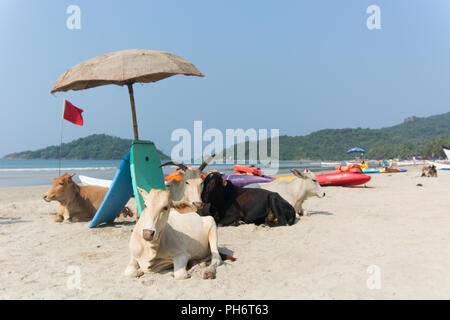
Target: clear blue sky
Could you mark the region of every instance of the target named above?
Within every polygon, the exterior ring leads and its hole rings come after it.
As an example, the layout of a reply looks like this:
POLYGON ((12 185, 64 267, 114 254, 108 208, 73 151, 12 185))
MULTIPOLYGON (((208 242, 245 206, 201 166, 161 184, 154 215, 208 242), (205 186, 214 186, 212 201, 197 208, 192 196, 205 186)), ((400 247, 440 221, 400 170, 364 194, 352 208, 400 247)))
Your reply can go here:
POLYGON ((197 1, 122 1, 0 0, 0 71, 1 109, 0 154, 39 148, 59 143, 61 110, 63 97, 84 109, 85 126, 81 127, 64 122, 64 142, 95 133, 104 133, 132 139, 132 128, 128 93, 126 87, 108 86, 87 90, 50 95, 49 91, 58 77, 68 68, 92 57, 122 49, 154 49, 172 52, 194 63, 207 76, 203 78, 177 76, 153 84, 135 85, 135 97, 141 138, 154 140, 159 148, 169 152, 174 143, 170 141, 170 133, 177 128, 192 129, 194 120, 203 120, 204 128, 279 128, 282 135, 304 135, 323 128, 363 127, 378 128, 397 124, 409 115, 426 116, 450 111, 450 2, 438 0, 397 0, 263 1, 259 0, 197 1), (381 30, 368 30, 366 26, 366 9, 371 3, 381 7, 381 30), (67 8, 71 3, 81 7, 81 30, 66 29, 67 8))

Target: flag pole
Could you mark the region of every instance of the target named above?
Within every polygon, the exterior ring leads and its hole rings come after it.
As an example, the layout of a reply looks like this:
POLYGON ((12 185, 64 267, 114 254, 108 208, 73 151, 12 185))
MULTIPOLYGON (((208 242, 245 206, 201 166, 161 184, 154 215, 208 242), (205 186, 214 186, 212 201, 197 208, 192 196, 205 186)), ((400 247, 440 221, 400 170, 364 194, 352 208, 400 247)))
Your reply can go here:
POLYGON ((58 172, 59 172, 58 176, 61 176, 61 165, 62 149, 63 131, 64 116, 66 101, 67 100, 63 99, 63 104, 61 120, 60 140, 59 157, 59 167, 58 172))

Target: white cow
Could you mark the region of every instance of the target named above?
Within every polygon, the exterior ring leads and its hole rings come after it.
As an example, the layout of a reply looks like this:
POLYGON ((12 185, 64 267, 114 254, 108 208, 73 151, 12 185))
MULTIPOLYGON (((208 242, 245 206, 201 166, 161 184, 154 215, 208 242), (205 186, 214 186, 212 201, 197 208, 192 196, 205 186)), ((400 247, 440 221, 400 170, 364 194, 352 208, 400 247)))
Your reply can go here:
POLYGON ((180 213, 170 207, 174 205, 170 199, 170 191, 152 189, 149 193, 139 188, 146 206, 132 233, 129 245, 131 253, 131 258, 124 274, 133 277, 139 277, 145 272, 157 272, 174 266, 174 279, 188 279, 186 268, 188 262, 193 259, 198 260, 204 259, 211 255, 211 263, 203 275, 203 279, 210 279, 215 277, 216 269, 222 262, 221 256, 218 250, 217 228, 214 220, 211 216, 201 217, 196 212, 180 213))
POLYGON ((294 207, 296 213, 308 215, 308 212, 302 208, 303 202, 308 198, 315 196, 321 198, 325 196, 325 191, 324 193, 314 174, 310 171, 306 169, 302 172, 296 169, 292 169, 291 172, 297 177, 291 180, 281 179, 277 179, 271 182, 260 184, 260 188, 275 192, 276 192, 290 204, 294 207))
POLYGON ((180 172, 181 181, 174 179, 167 183, 166 187, 170 192, 170 200, 176 201, 183 202, 193 205, 199 209, 203 206, 201 198, 201 194, 203 186, 202 172, 208 164, 215 156, 215 153, 201 164, 199 168, 195 168, 187 167, 185 165, 173 162, 168 162, 160 166, 173 165, 177 166, 185 172, 180 172))

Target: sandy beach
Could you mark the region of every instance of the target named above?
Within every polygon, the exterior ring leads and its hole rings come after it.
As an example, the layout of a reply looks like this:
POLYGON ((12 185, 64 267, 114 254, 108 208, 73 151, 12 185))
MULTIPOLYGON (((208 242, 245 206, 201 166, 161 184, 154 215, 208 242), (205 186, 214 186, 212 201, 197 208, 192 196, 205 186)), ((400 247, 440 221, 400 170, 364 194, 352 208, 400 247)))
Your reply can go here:
MULTIPOLYGON (((201 280, 202 265, 196 265, 189 271, 191 279, 179 281, 173 279, 171 271, 159 274, 147 274, 137 279, 126 278, 123 273, 129 259, 128 244, 135 219, 117 220, 114 224, 90 230, 87 223, 55 223, 52 218, 59 204, 43 202, 42 197, 49 186, 0 188, 0 299, 450 299, 450 196, 450 171, 438 171, 438 178, 420 178, 419 168, 409 168, 408 173, 374 174, 367 187, 325 187, 326 197, 322 199, 315 198, 307 200, 304 207, 312 212, 311 216, 302 218, 292 226, 273 228, 246 225, 219 228, 219 247, 228 249, 238 260, 234 262, 226 262, 218 268, 216 280, 201 280), (72 270, 80 270, 80 288, 71 288, 72 270), (374 275, 373 270, 377 270, 379 288, 370 288, 367 283, 374 275)), ((128 203, 135 210, 134 199, 128 203)))

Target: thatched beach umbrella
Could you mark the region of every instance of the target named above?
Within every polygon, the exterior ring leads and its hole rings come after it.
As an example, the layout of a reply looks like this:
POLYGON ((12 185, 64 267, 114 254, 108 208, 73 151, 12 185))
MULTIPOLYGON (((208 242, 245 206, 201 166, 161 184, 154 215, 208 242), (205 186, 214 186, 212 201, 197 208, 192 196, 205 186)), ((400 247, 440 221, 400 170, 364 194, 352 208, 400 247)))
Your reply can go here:
POLYGON ((137 82, 144 83, 154 82, 179 74, 204 77, 204 75, 191 63, 176 55, 166 52, 154 50, 123 50, 106 54, 83 62, 65 71, 58 79, 50 92, 53 93, 61 91, 76 90, 81 90, 109 84, 113 84, 122 86, 127 85, 129 93, 132 113, 134 136, 134 140, 139 140, 134 98, 133 89, 133 84, 137 82))

